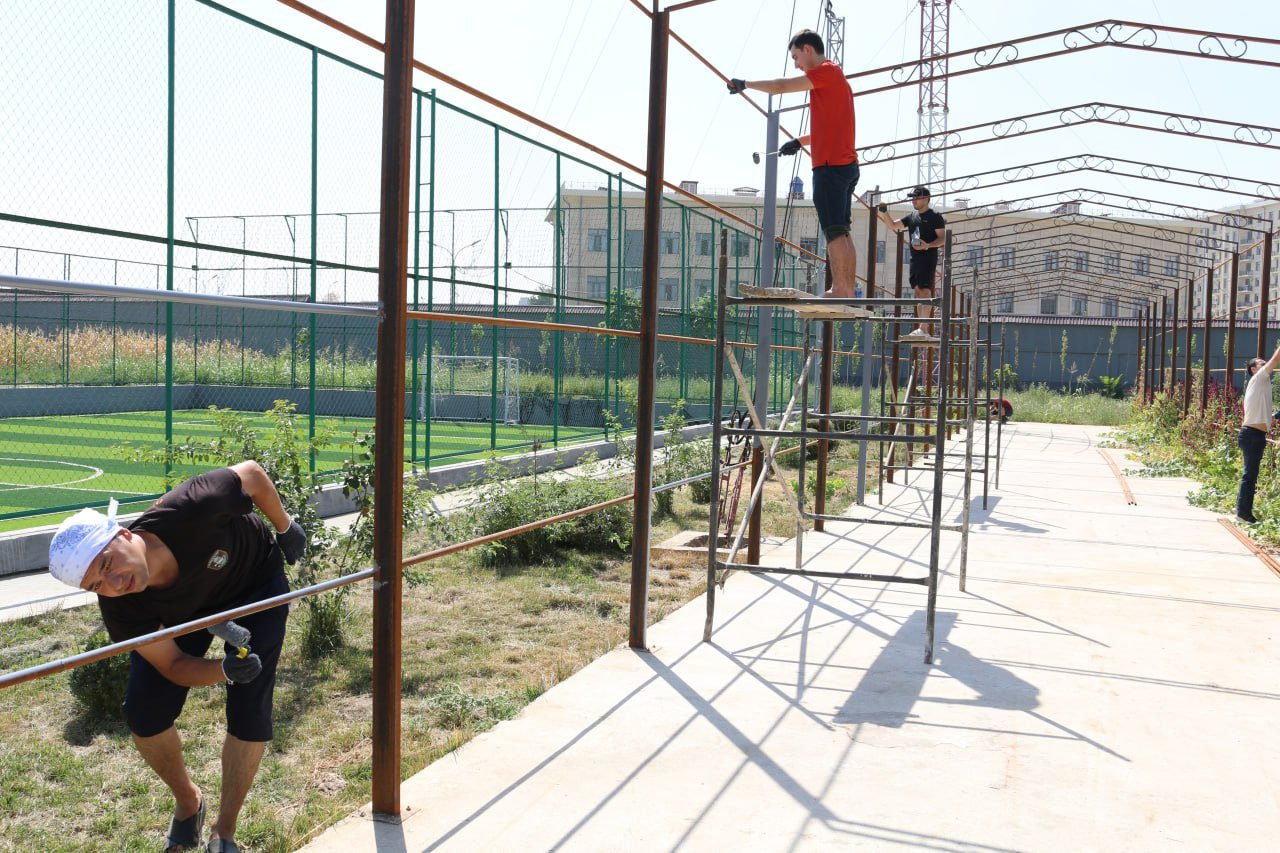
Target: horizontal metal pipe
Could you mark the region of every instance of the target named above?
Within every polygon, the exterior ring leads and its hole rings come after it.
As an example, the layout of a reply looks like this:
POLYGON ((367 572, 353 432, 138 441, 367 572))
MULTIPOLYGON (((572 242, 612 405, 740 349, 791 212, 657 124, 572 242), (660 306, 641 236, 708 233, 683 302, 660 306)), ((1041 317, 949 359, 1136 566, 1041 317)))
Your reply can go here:
POLYGON ((922 585, 927 585, 929 578, 912 578, 893 575, 872 574, 868 573, 831 572, 815 571, 785 567, 774 567, 751 564, 729 563, 717 562, 718 568, 731 571, 739 571, 756 574, 778 574, 841 579, 876 581, 922 585))
POLYGON ((160 290, 124 286, 73 282, 8 275, 0 275, 0 287, 74 294, 113 299, 136 299, 146 301, 215 306, 225 308, 252 308, 293 313, 346 316, 377 317, 380 308, 289 301, 254 297, 243 297, 160 290))
POLYGON ((256 602, 146 634, 132 639, 6 674, 0 676, 0 689, 16 685, 102 660, 122 653, 129 652, 158 641, 190 634, 213 625, 265 610, 299 599, 374 577, 374 570, 370 569, 316 584, 256 602))

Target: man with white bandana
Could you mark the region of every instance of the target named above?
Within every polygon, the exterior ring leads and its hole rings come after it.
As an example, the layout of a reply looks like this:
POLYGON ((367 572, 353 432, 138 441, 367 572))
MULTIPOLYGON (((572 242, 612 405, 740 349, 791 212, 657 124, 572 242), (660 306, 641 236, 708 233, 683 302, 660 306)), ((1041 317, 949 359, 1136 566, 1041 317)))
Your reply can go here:
MULTIPOLYGON (((62 523, 50 544, 50 573, 63 582, 97 594, 100 611, 112 640, 118 642, 287 592, 283 561, 296 562, 306 549, 306 537, 298 523, 287 515, 275 486, 258 463, 250 460, 193 477, 163 496, 127 528, 115 520, 116 503, 113 499, 106 515, 86 508, 62 523), (257 508, 270 522, 270 526, 253 511, 257 508)), ((132 653, 123 712, 141 755, 175 794, 176 805, 167 840, 169 850, 196 849, 201 843, 206 800, 187 772, 175 723, 190 688, 227 683, 227 733, 223 748, 220 801, 207 849, 216 853, 239 850, 233 841, 239 813, 272 733, 272 701, 276 666, 284 636, 287 607, 281 606, 236 620, 252 643, 252 654, 238 654, 230 643, 223 659, 204 658, 214 636, 203 631, 149 644, 132 653)))

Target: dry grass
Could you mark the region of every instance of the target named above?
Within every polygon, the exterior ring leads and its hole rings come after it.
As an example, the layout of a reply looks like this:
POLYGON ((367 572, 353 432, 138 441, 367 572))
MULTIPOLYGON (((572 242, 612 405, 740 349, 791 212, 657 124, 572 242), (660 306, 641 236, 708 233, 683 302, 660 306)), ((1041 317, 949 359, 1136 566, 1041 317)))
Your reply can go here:
MULTIPOLYGON (((496 573, 463 554, 427 564, 406 589, 404 605, 403 773, 406 777, 519 710, 536 696, 626 640, 630 556, 566 551, 549 563, 496 573)), ((137 754, 123 725, 86 719, 76 708, 64 674, 3 691, 5 712, 0 715, 0 850, 152 850, 167 824, 172 804, 168 792, 137 754)), ((307 663, 298 652, 298 619, 292 619, 276 687, 276 734, 242 816, 239 839, 255 850, 289 851, 367 801, 370 795, 371 612, 367 586, 352 597, 348 646, 320 663, 307 663)), ((94 607, 0 625, 0 669, 7 671, 71 653, 101 623, 94 607)), ((192 774, 208 795, 216 795, 224 724, 222 690, 193 689, 179 724, 192 774)), ((656 622, 700 593, 706 581, 704 555, 660 555, 651 574, 651 618, 656 622)), ((706 530, 706 508, 680 493, 672 516, 655 520, 652 541, 659 542, 682 530, 706 530)), ((764 529, 769 536, 792 536, 794 523, 778 482, 766 487, 764 529)), ((410 540, 405 553, 414 553, 422 544, 410 540)))

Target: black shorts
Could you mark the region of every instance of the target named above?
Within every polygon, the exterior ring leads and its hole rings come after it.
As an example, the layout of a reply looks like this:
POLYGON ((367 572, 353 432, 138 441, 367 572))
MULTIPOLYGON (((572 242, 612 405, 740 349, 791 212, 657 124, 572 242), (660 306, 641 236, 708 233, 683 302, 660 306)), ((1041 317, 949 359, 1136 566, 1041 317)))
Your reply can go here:
POLYGON ((818 166, 813 169, 813 200, 820 226, 828 240, 849 232, 852 213, 852 199, 860 174, 857 162, 838 166, 818 166))
MULTIPOLYGON (((277 665, 284 638, 288 607, 284 605, 234 620, 251 632, 250 649, 262 659, 263 671, 248 683, 227 685, 226 717, 228 734, 246 742, 267 742, 273 738, 272 702, 277 665)), ((171 682, 135 651, 131 653, 124 712, 130 731, 140 737, 152 737, 170 729, 182 711, 189 688, 171 682)), ((223 609, 259 601, 289 591, 288 583, 279 560, 279 551, 275 549, 276 567, 267 570, 268 580, 262 587, 245 596, 243 600, 223 609)), ((202 658, 215 638, 208 631, 202 630, 175 639, 183 653, 202 658)))
POLYGON ((935 284, 937 260, 936 255, 931 258, 920 253, 913 252, 909 270, 909 282, 914 289, 934 289, 935 284))

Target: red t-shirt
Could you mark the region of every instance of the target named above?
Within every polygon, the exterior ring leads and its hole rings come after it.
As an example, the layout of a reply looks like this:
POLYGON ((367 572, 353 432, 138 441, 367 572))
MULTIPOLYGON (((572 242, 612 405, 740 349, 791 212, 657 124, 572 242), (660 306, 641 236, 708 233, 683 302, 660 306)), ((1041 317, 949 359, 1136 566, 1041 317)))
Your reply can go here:
POLYGON ((812 166, 845 165, 857 162, 855 143, 855 120, 852 90, 840 67, 827 59, 818 66, 805 72, 814 87, 810 94, 811 130, 812 166))

